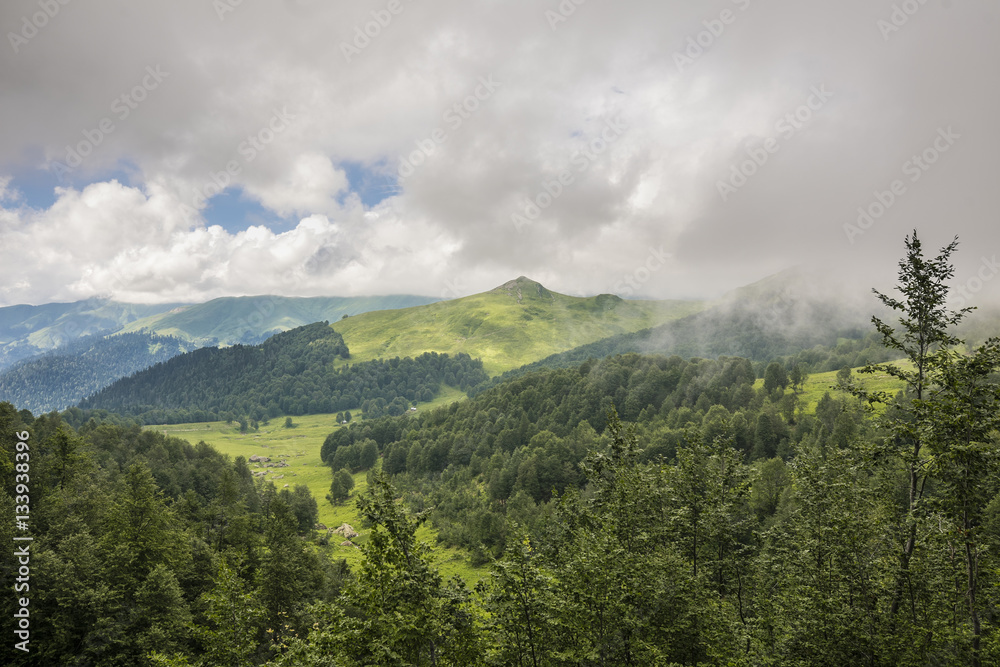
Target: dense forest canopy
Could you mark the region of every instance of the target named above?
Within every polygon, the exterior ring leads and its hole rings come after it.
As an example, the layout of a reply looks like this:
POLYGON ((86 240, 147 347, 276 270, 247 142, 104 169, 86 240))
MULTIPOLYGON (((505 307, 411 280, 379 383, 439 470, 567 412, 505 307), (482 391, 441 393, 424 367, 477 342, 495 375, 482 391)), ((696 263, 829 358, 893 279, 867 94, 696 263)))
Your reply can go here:
POLYGON ((480 362, 465 355, 426 353, 414 358, 380 360, 351 364, 342 362, 351 356, 341 336, 324 321, 281 333, 256 346, 235 345, 227 348, 203 348, 158 365, 117 382, 80 403, 80 408, 109 410, 138 417, 146 423, 176 423, 248 416, 258 420, 277 416, 327 413, 364 408, 369 415, 400 414, 416 401, 430 401, 443 385, 465 389, 487 379, 480 362))
MULTIPOLYGON (((7 640, 0 651, 6 665, 150 665, 149 652, 195 651, 212 664, 232 664, 233 654, 258 661, 268 657, 272 641, 282 641, 285 624, 304 625, 305 604, 334 597, 345 573, 300 537, 313 534, 317 505, 305 487, 276 490, 272 484, 255 483, 245 459, 230 460, 203 443, 195 445, 136 427, 88 424, 76 431, 54 414, 34 419, 27 411, 18 412, 8 403, 0 403, 0 440, 4 453, 0 509, 12 518, 18 493, 14 471, 16 434, 26 435, 30 465, 30 584, 21 594, 30 599, 31 636, 29 653, 22 653, 7 640), (233 645, 229 619, 235 614, 253 624, 253 629, 238 628, 240 641, 233 645)), ((0 555, 0 583, 10 592, 19 562, 10 548, 0 555)), ((0 601, 5 618, 13 619, 15 596, 6 594, 0 601)), ((15 525, 5 520, 0 529, 5 544, 14 544, 15 525)))

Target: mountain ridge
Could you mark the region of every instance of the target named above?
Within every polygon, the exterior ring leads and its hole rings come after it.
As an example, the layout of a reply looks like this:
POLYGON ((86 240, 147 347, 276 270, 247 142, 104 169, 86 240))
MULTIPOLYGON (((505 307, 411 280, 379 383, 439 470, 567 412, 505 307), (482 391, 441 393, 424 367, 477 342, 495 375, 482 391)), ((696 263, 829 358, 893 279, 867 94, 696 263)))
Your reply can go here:
POLYGON ((613 334, 631 332, 685 316, 702 309, 702 302, 684 301, 625 300, 610 293, 580 298, 551 291, 538 282, 523 275, 484 292, 396 311, 373 311, 337 322, 332 325, 342 335, 355 360, 413 356, 424 352, 463 353, 481 359, 488 373, 495 374, 613 334))

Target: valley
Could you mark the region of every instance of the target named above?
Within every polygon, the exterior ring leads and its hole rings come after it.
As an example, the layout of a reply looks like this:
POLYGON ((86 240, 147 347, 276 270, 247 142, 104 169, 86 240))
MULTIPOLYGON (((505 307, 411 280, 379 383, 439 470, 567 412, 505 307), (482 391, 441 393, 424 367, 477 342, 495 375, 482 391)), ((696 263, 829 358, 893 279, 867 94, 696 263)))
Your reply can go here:
MULTIPOLYGON (((320 447, 330 432, 340 427, 333 414, 296 417, 293 428, 284 428, 282 419, 260 426, 258 432, 240 433, 238 427, 224 422, 211 422, 147 427, 159 433, 183 439, 193 444, 204 442, 232 459, 241 456, 249 461, 251 456, 268 457, 273 462, 285 461, 288 467, 265 468, 262 464, 250 463, 250 469, 264 482, 271 482, 279 489, 301 484, 307 486, 318 503, 318 521, 333 530, 346 522, 361 534, 350 541, 359 546, 365 544, 367 531, 362 527, 362 520, 354 503, 357 496, 367 491, 367 471, 355 473, 353 494, 347 501, 334 505, 324 500, 330 489, 330 469, 320 458, 320 447)), ((486 569, 470 567, 466 554, 456 548, 436 547, 433 563, 446 577, 461 576, 471 587, 486 574, 486 569)), ((342 546, 344 537, 333 534, 324 553, 328 558, 345 560, 353 569, 360 564, 363 555, 355 546, 342 546)), ((440 398, 430 403, 421 405, 419 409, 430 409, 466 398, 457 390, 445 390, 440 398)), ((417 537, 432 544, 436 542, 436 531, 426 524, 417 532, 417 537)))

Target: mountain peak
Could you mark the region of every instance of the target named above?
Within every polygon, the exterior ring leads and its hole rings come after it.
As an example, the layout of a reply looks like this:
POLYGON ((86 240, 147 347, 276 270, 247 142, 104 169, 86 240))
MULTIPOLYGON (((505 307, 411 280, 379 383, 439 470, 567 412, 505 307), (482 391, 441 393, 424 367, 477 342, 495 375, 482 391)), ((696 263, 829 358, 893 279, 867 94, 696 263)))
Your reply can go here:
POLYGON ((553 294, 539 283, 524 276, 519 277, 493 289, 490 293, 505 294, 516 298, 519 304, 525 298, 540 298, 548 300, 553 300, 553 294))

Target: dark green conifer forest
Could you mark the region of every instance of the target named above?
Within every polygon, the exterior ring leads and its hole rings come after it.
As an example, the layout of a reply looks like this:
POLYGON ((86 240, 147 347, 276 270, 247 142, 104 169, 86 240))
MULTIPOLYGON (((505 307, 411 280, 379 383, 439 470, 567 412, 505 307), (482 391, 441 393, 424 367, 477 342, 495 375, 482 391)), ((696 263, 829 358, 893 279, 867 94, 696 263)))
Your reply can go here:
POLYGON ((430 352, 412 358, 380 360, 349 364, 350 353, 342 337, 324 321, 277 334, 258 346, 235 345, 227 348, 201 348, 117 381, 79 403, 81 409, 114 411, 136 417, 145 424, 179 423, 248 417, 257 420, 279 416, 328 413, 361 408, 370 416, 401 415, 413 401, 430 400, 444 383, 464 390, 487 379, 481 362, 463 354, 452 356, 430 352))

